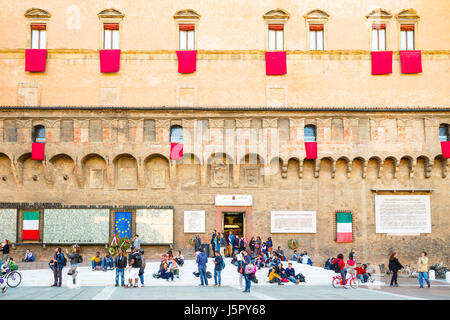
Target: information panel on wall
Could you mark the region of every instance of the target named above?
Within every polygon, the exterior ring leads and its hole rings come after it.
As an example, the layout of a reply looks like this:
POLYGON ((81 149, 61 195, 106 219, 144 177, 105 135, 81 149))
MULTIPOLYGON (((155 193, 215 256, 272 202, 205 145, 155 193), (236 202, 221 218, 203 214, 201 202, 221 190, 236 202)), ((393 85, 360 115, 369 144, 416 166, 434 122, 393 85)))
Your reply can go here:
POLYGON ((430 196, 426 195, 414 195, 408 196, 400 195, 396 196, 386 195, 375 195, 375 211, 376 233, 401 234, 410 234, 431 233, 431 219, 430 196))
POLYGON ((184 211, 184 233, 205 233, 205 211, 184 211))
POLYGON ((316 233, 316 211, 271 211, 271 233, 316 233))
POLYGON ((136 234, 138 234, 143 244, 173 244, 173 209, 138 209, 136 212, 136 234))
POLYGON ((78 244, 103 243, 107 243, 109 239, 109 209, 44 209, 44 220, 43 243, 67 244, 80 243, 78 244))
POLYGON ((16 239, 17 233, 17 209, 0 209, 0 242, 6 239, 12 242, 16 242, 18 240, 16 239))

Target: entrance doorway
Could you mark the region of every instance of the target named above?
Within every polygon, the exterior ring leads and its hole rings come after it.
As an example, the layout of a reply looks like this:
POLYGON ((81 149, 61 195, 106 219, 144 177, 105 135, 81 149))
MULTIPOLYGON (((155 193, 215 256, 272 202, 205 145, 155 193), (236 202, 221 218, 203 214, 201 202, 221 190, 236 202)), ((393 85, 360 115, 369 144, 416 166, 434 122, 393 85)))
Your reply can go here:
POLYGON ((223 231, 224 235, 228 235, 230 230, 235 235, 239 235, 239 238, 240 237, 245 234, 244 216, 244 212, 223 212, 223 231))

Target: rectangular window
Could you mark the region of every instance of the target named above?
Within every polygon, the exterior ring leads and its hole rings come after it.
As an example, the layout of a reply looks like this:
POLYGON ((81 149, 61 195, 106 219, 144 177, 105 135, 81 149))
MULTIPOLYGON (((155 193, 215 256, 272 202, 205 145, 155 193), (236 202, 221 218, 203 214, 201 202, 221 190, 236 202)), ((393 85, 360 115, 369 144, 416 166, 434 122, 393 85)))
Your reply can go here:
POLYGON ((46 25, 44 24, 32 24, 31 27, 31 49, 46 49, 46 25))
POLYGON ((119 49, 119 24, 104 24, 104 49, 108 50, 113 49, 119 49))
POLYGON ((273 51, 283 51, 284 49, 284 25, 269 24, 268 46, 268 50, 273 51))
POLYGON ((386 49, 386 25, 384 24, 374 24, 372 27, 372 51, 385 51, 386 49))
POLYGON ((156 135, 155 120, 144 120, 143 133, 143 140, 146 141, 152 141, 152 142, 156 141, 156 135))
POLYGON ((195 26, 191 24, 180 24, 179 27, 179 50, 195 50, 195 26))
POLYGON ((401 25, 401 30, 400 28, 401 34, 401 50, 415 50, 414 31, 414 25, 401 25))
POLYGON ((323 24, 310 24, 310 33, 309 37, 310 43, 310 50, 324 50, 324 41, 323 24))

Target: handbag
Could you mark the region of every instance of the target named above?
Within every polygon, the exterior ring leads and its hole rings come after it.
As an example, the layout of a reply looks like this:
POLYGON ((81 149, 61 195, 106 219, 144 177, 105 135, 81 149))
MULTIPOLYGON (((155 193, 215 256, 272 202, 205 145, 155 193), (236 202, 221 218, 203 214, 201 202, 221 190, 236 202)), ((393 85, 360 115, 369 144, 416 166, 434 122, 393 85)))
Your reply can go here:
POLYGON ((256 268, 255 265, 254 265, 250 263, 251 264, 246 265, 245 270, 245 274, 251 274, 255 273, 256 268))
POLYGON ((66 274, 69 275, 71 276, 73 274, 72 269, 69 269, 68 273, 66 274))

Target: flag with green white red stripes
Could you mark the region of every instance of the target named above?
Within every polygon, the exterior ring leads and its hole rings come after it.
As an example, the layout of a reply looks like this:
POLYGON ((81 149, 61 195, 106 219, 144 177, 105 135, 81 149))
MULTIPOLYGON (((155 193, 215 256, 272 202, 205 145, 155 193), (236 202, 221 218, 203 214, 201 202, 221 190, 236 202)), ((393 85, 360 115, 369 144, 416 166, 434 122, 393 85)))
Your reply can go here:
POLYGON ((22 238, 22 240, 39 240, 39 211, 23 211, 22 238))
POLYGON ((336 242, 352 242, 352 213, 350 212, 337 212, 337 233, 336 242))

